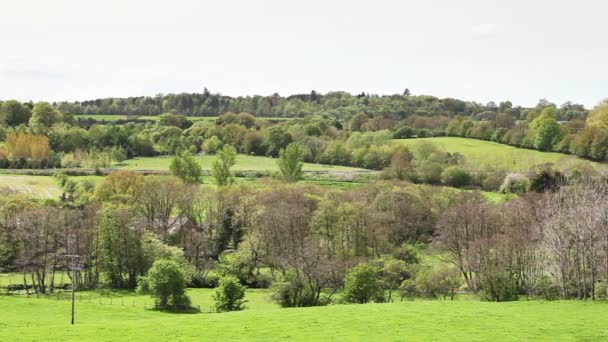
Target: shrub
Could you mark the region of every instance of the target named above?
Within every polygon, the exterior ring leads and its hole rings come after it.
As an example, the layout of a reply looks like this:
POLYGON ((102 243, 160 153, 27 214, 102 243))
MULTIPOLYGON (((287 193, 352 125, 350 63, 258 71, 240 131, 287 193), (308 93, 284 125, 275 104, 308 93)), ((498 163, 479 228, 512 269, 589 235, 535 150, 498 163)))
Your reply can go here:
POLYGON ((378 267, 364 263, 356 266, 351 271, 346 277, 344 295, 344 300, 349 303, 367 303, 371 301, 380 302, 384 302, 384 291, 381 276, 381 271, 378 267))
POLYGON ((244 305, 245 287, 240 284, 237 278, 231 276, 221 277, 217 290, 213 297, 215 301, 215 307, 218 312, 229 311, 236 311, 244 309, 244 305))
POLYGON ((185 272, 177 262, 170 260, 162 259, 154 262, 145 278, 140 278, 139 291, 145 293, 149 293, 155 300, 155 305, 157 309, 165 310, 169 309, 180 310, 190 309, 190 299, 185 295, 186 281, 185 272))
POLYGON ((302 278, 298 277, 294 272, 287 272, 282 281, 272 283, 271 291, 272 293, 271 298, 282 307, 305 307, 325 305, 330 301, 325 298, 317 298, 313 292, 311 291, 309 286, 306 286, 302 278))
POLYGON ((500 188, 500 192, 505 193, 521 194, 527 192, 530 187, 530 180, 526 177, 522 175, 514 174, 509 174, 504 180, 500 188))
POLYGON ((190 282, 187 287, 200 288, 215 288, 219 285, 219 280, 218 276, 200 271, 197 271, 192 274, 190 282))
POLYGON ((482 176, 481 184, 482 188, 486 191, 495 191, 499 190, 504 181, 506 176, 505 172, 501 171, 494 171, 490 172, 482 176))
POLYGON ((214 154, 222 148, 223 144, 221 140, 216 136, 215 135, 204 141, 203 146, 203 150, 208 154, 214 154))
POLYGON ((546 300, 554 300, 559 298, 561 289, 559 284, 555 283, 548 275, 543 275, 534 286, 534 294, 546 300))
POLYGON ((448 186, 457 187, 463 187, 469 185, 471 181, 471 177, 469 173, 457 166, 450 166, 443 171, 441 175, 442 182, 448 186))
POLYGON ((462 276, 458 270, 443 264, 442 264, 422 272, 416 276, 415 287, 419 294, 425 297, 446 299, 448 296, 452 301, 463 281, 462 276))
POLYGON ((604 282, 597 282, 595 285, 594 291, 595 299, 598 300, 608 300, 608 284, 605 280, 604 282))

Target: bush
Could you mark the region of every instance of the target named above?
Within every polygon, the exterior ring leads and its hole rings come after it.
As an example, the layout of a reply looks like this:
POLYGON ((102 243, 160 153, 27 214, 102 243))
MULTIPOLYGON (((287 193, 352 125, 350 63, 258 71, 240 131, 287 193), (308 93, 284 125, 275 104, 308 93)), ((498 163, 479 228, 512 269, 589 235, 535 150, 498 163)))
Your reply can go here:
POLYGON ((327 305, 331 300, 321 295, 317 296, 311 291, 310 287, 306 285, 303 279, 299 277, 294 271, 288 271, 282 280, 283 281, 273 282, 271 289, 272 294, 271 296, 272 300, 278 303, 282 307, 306 307, 327 305))
POLYGON ((371 301, 380 302, 384 302, 384 294, 383 283, 381 277, 381 270, 377 267, 365 263, 356 265, 346 277, 346 281, 344 293, 344 300, 349 303, 367 303, 371 301))
POLYGON ((493 171, 483 175, 481 181, 481 185, 484 191, 495 191, 499 190, 504 181, 506 176, 505 172, 501 171, 493 171))
POLYGON ((157 309, 166 310, 170 309, 179 310, 185 310, 190 309, 190 299, 185 295, 186 281, 186 277, 184 271, 179 264, 171 260, 162 259, 154 262, 145 278, 140 278, 139 291, 143 293, 149 293, 155 300, 155 305, 157 309))
POLYGON ((244 299, 246 288, 239 283, 238 279, 232 276, 221 277, 217 290, 213 297, 215 301, 215 307, 218 312, 229 311, 236 311, 244 309, 244 299))
POLYGON ((530 180, 526 177, 522 175, 513 174, 509 174, 504 180, 500 188, 500 192, 505 193, 521 194, 527 192, 530 188, 530 180))
POLYGON ((214 154, 222 148, 223 144, 221 140, 216 136, 215 135, 210 138, 204 141, 203 146, 203 150, 208 154, 214 154))
POLYGON ((462 275, 460 273, 457 269, 442 264, 422 272, 416 276, 415 287, 419 295, 431 298, 440 298, 445 299, 448 297, 452 300, 460 287, 463 283, 462 275))
POLYGON ((469 173, 457 166, 451 166, 442 171, 441 178, 443 183, 449 186, 456 187, 463 187, 469 185, 471 181, 471 177, 469 173))
POLYGON ((484 275, 482 276, 480 284, 482 289, 478 294, 482 300, 499 302, 510 301, 515 301, 519 299, 518 287, 514 276, 506 271, 486 271, 484 275))
POLYGON ((418 290, 416 287, 416 284, 414 279, 404 279, 398 289, 402 301, 405 299, 413 299, 419 295, 418 290))
POLYGON ((559 298, 561 290, 560 285, 556 283, 548 276, 544 275, 537 282, 534 287, 534 291, 535 295, 540 297, 546 300, 555 300, 559 298))
POLYGON ((606 281, 602 282, 597 282, 595 285, 594 291, 595 299, 598 300, 608 300, 608 285, 606 281))
POLYGON ((219 278, 215 275, 210 274, 199 271, 197 271, 192 274, 190 282, 188 287, 199 288, 216 288, 219 283, 219 278))

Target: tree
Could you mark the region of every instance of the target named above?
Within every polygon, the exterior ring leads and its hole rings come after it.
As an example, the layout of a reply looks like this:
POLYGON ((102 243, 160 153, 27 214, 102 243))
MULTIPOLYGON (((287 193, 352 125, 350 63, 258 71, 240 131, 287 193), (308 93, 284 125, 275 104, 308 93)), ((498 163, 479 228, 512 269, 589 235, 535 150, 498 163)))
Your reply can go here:
POLYGON ((219 153, 217 154, 216 159, 213 163, 212 168, 212 173, 215 178, 218 185, 221 186, 226 186, 231 184, 234 182, 234 178, 230 170, 231 167, 234 166, 236 157, 236 150, 233 146, 229 145, 225 145, 219 153))
POLYGON ((218 312, 231 311, 236 311, 244 309, 245 287, 239 283, 238 279, 232 276, 225 276, 220 279, 218 287, 213 297, 215 301, 215 307, 218 312))
POLYGON ((30 109, 19 102, 14 100, 9 100, 5 102, 0 104, 0 124, 2 124, 13 127, 18 126, 22 124, 27 124, 31 116, 30 109))
POLYGON ((174 261, 165 259, 161 259, 154 262, 154 263, 148 272, 146 277, 139 280, 144 283, 140 285, 140 291, 145 292, 149 292, 155 300, 155 305, 157 309, 166 310, 170 309, 179 310, 189 309, 190 301, 185 292, 187 281, 184 271, 179 264, 174 261))
POLYGON ((203 146, 203 150, 208 154, 214 154, 221 149, 221 148, 223 144, 221 140, 215 135, 214 135, 204 141, 203 146))
POLYGON ((186 129, 190 127, 193 123, 187 117, 183 115, 175 115, 170 113, 166 113, 159 116, 159 125, 164 126, 174 126, 182 129, 186 129))
POLYGON ((173 175, 181 179, 184 183, 189 184, 196 184, 202 182, 202 168, 193 156, 188 152, 182 152, 181 154, 175 157, 172 161, 170 165, 170 170, 173 175))
POLYGON ((29 121, 29 125, 35 128, 44 131, 52 126, 56 123, 60 122, 62 118, 62 114, 54 107, 50 104, 46 102, 40 102, 35 104, 32 111, 32 115, 29 121))
POLYGON ((550 151, 558 140, 560 133, 560 125, 554 118, 550 117, 543 118, 539 117, 540 121, 537 123, 537 127, 536 134, 534 142, 534 148, 543 151, 550 151))
POLYGON ((302 170, 303 166, 303 151, 301 145, 294 143, 290 143, 286 148, 281 150, 280 153, 279 159, 277 162, 282 177, 286 180, 291 182, 296 181, 302 178, 303 172, 302 170))
POLYGON ((608 99, 603 101, 592 111, 587 119, 587 125, 591 127, 595 127, 604 129, 608 129, 608 99))
POLYGON ((145 271, 142 264, 141 232, 132 228, 134 213, 127 207, 122 206, 106 205, 101 212, 98 222, 98 233, 96 241, 98 255, 99 269, 105 276, 108 281, 108 285, 113 288, 135 288, 137 284, 137 277, 143 275, 145 271))
POLYGON ((363 304, 371 301, 380 302, 384 302, 384 292, 381 275, 381 270, 377 267, 366 263, 362 263, 354 267, 346 277, 344 293, 344 301, 351 303, 358 303, 363 304))

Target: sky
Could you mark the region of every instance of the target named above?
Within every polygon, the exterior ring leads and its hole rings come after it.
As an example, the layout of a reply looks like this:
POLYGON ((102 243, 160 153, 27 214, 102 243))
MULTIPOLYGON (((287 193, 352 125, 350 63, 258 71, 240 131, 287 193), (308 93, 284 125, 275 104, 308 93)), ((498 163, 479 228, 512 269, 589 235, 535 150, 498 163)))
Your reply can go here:
POLYGON ((202 92, 204 88, 230 96, 307 93, 314 89, 319 92, 342 90, 353 93, 394 94, 409 88, 413 94, 425 94, 481 102, 509 100, 518 105, 533 106, 543 97, 558 104, 569 101, 592 107, 608 95, 608 26, 605 22, 608 2, 600 0, 509 0, 429 0, 409 1, 310 0, 304 1, 276 0, 173 0, 169 1, 139 0, 0 0, 0 99, 59 101, 150 95, 162 93, 202 92))

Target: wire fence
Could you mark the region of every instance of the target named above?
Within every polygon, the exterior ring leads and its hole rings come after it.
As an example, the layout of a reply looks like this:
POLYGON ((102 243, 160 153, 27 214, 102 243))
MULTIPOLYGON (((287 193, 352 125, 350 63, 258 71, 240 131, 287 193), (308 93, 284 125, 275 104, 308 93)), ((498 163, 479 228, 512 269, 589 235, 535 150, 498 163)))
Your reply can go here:
MULTIPOLYGON (((154 301, 144 296, 140 296, 134 297, 130 296, 110 295, 93 292, 76 292, 74 298, 77 303, 87 303, 101 305, 128 307, 147 309, 156 309, 154 301)), ((71 301, 72 297, 71 284, 65 283, 55 286, 52 292, 47 293, 43 293, 36 291, 33 285, 27 285, 7 281, 4 284, 0 279, 0 294, 5 295, 26 297, 24 298, 50 299, 60 301, 71 301)), ((190 305, 189 307, 172 307, 176 311, 192 311, 208 313, 216 313, 215 306, 190 305)))

